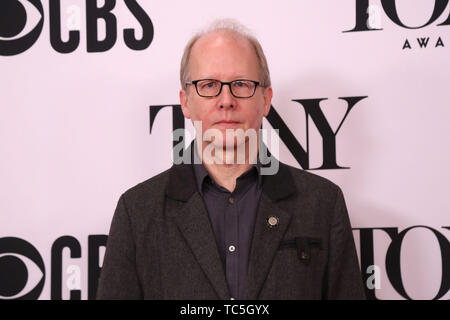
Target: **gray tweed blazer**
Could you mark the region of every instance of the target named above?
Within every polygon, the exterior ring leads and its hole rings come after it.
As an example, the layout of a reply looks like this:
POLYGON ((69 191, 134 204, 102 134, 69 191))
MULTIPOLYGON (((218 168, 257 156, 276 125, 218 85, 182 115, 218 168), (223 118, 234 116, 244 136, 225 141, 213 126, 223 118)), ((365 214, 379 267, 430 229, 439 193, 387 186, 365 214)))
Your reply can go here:
MULTIPOLYGON (((231 299, 209 217, 202 199, 197 190, 192 165, 182 164, 173 166, 166 171, 131 188, 120 197, 112 222, 97 291, 97 299, 231 299)), ((280 163, 278 174, 263 177, 263 190, 260 200, 253 236, 248 269, 248 299, 364 299, 365 295, 351 228, 342 191, 338 186, 326 179, 308 172, 280 163), (272 227, 267 221, 270 216, 278 216, 278 224, 272 227)))

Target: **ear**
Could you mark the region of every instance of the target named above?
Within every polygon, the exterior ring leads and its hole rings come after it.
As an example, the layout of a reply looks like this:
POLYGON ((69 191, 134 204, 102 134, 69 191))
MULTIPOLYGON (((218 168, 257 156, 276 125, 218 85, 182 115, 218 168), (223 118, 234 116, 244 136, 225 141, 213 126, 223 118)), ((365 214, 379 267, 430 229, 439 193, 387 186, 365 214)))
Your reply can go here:
POLYGON ((188 100, 188 96, 187 92, 183 89, 181 89, 179 93, 179 97, 182 110, 184 116, 189 119, 191 118, 190 111, 187 105, 188 100))
POLYGON ((270 110, 272 97, 273 97, 273 91, 271 87, 267 87, 264 91, 264 116, 265 118, 268 114, 270 110))

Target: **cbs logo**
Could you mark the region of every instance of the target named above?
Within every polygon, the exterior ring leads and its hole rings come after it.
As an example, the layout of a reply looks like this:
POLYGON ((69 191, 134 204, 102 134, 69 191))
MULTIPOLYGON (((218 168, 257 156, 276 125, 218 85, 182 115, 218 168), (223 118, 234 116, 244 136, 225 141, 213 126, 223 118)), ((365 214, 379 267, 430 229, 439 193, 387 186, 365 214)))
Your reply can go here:
MULTIPOLYGON (((87 299, 95 299, 101 268, 102 253, 101 249, 106 247, 107 235, 88 235, 87 266, 85 272, 88 280, 86 287, 81 285, 83 272, 76 262, 82 257, 82 250, 80 242, 74 237, 66 235, 60 237, 54 241, 51 247, 50 268, 48 274, 50 289, 50 300, 62 300, 64 293, 68 294, 71 300, 80 300, 83 290, 87 295, 87 299), (68 250, 70 257, 64 256, 62 252, 68 250)), ((44 262, 40 254, 34 246, 25 240, 14 237, 2 237, 0 241, 0 300, 26 299, 33 300, 40 298, 46 279, 46 274, 44 262)))
POLYGON ((0 300, 7 299, 22 299, 33 300, 37 299, 40 295, 44 286, 45 278, 45 268, 43 260, 36 248, 28 242, 22 239, 11 237, 0 238, 0 300))
MULTIPOLYGON (((70 53, 76 50, 80 43, 80 20, 85 19, 86 44, 87 52, 105 52, 114 46, 118 37, 117 17, 111 12, 116 6, 116 0, 103 0, 103 6, 98 8, 98 0, 84 0, 84 14, 82 14, 81 4, 77 2, 66 8, 65 12, 71 15, 65 20, 68 31, 68 38, 62 36, 62 24, 64 17, 62 18, 61 0, 48 0, 48 22, 50 34, 50 43, 53 49, 60 53, 70 53), (99 31, 98 22, 102 23, 104 28, 99 31)), ((41 0, 0 0, 0 55, 9 56, 20 54, 31 48, 41 34, 44 23, 44 11, 41 0)), ((127 47, 133 50, 143 50, 149 47, 153 39, 154 30, 152 21, 136 0, 124 0, 123 3, 141 27, 140 36, 136 37, 135 29, 129 28, 123 29, 123 39, 127 47)))

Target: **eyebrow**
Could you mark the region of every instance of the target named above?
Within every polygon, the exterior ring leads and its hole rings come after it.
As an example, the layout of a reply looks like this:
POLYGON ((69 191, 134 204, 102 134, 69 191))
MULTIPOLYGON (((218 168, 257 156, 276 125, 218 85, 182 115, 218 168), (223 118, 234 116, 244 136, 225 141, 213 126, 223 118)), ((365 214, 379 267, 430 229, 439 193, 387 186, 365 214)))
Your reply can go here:
MULTIPOLYGON (((222 80, 220 76, 216 75, 214 75, 210 76, 199 77, 196 79, 211 79, 222 80)), ((250 76, 240 75, 235 75, 237 76, 230 77, 231 80, 242 79, 250 79, 250 76)))

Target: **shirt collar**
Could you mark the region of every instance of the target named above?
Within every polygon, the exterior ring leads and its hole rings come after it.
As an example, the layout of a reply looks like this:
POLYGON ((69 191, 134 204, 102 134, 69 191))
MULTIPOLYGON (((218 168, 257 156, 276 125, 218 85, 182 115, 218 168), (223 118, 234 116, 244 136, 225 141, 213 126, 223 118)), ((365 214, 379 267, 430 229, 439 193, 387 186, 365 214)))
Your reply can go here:
MULTIPOLYGON (((205 178, 209 177, 212 181, 213 179, 209 174, 209 173, 203 164, 203 163, 196 164, 193 160, 191 163, 192 163, 196 180, 197 188, 201 195, 203 195, 203 185, 205 178)), ((253 164, 251 168, 242 175, 248 174, 247 173, 251 170, 255 170, 256 168, 258 179, 258 187, 262 186, 261 164, 261 163, 259 159, 259 156, 257 156, 257 163, 253 164)), ((197 150, 193 151, 197 153, 197 150)))

